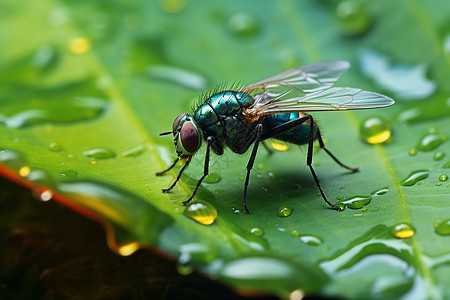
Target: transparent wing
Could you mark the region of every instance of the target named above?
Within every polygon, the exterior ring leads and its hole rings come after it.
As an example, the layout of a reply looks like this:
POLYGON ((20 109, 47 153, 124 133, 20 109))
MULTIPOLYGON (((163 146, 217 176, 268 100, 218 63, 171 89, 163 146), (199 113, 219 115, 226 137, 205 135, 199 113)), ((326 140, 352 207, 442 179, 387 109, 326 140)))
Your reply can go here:
POLYGON ((334 82, 338 80, 341 75, 350 67, 350 63, 346 61, 328 61, 299 67, 284 72, 255 83, 248 85, 241 90, 247 93, 257 90, 263 90, 273 97, 275 97, 287 89, 294 89, 301 93, 306 93, 328 88, 332 86, 334 82))
POLYGON ((301 95, 294 89, 287 90, 283 93, 274 98, 270 96, 265 92, 255 96, 255 102, 253 106, 246 110, 246 114, 253 117, 263 115, 279 113, 296 112, 328 111, 343 110, 367 109, 385 107, 394 104, 394 100, 386 96, 377 93, 365 91, 360 89, 345 87, 333 87, 331 88, 321 89, 314 92, 301 95))

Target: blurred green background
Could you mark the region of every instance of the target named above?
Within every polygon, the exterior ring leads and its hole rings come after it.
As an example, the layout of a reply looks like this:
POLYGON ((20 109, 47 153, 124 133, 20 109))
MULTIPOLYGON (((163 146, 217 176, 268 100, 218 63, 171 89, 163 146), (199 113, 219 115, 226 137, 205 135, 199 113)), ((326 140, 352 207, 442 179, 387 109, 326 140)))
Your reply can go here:
POLYGON ((1 196, 2 269, 0 291, 3 295, 42 298, 146 298, 165 287, 159 298, 218 297, 238 297, 218 284, 198 295, 205 283, 196 277, 182 277, 173 270, 169 275, 158 270, 175 267, 142 249, 128 258, 110 254, 104 245, 125 256, 148 244, 176 259, 179 273, 186 274, 196 270, 245 294, 265 294, 294 298, 304 294, 324 297, 442 299, 450 297, 445 280, 449 276, 450 224, 448 165, 450 125, 450 1, 408 1, 199 1, 177 0, 141 1, 1 1, 0 6, 0 136, 0 174, 27 187, 38 200, 54 199, 105 225, 106 239, 99 228, 56 204, 33 200, 11 183, 2 181, 1 196), (397 101, 393 107, 378 110, 314 114, 330 150, 344 162, 361 168, 361 173, 348 175, 319 150, 315 155, 315 168, 328 197, 334 201, 360 196, 372 201, 338 214, 326 209, 305 166, 305 152, 294 148, 270 156, 260 149, 249 188, 250 216, 242 215, 242 187, 248 155, 239 156, 229 153, 211 160, 212 179, 203 185, 196 199, 212 206, 202 214, 216 222, 206 227, 185 216, 180 202, 188 198, 202 172, 203 154, 198 154, 176 189, 166 196, 160 193, 176 177, 176 171, 158 179, 153 175, 174 161, 172 140, 157 134, 170 129, 175 116, 190 111, 202 93, 224 82, 249 84, 293 67, 326 60, 348 60, 353 66, 336 85, 355 87, 386 94, 397 101), (380 118, 392 136, 384 144, 366 144, 360 128, 371 115, 380 118), (283 204, 294 210, 288 218, 277 217, 277 212, 283 204), (90 246, 94 238, 102 253, 90 246), (102 261, 90 270, 91 260, 102 261), (149 261, 159 262, 152 269, 149 261), (67 234, 71 239, 58 241, 67 234))

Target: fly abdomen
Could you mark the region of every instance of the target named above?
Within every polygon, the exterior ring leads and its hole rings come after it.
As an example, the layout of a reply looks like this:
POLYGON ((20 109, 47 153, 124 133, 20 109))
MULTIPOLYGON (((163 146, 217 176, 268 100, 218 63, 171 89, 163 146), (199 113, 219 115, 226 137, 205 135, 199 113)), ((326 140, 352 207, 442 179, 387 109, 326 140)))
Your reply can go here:
MULTIPOLYGON (((310 125, 309 120, 289 130, 283 132, 277 135, 273 136, 273 138, 298 145, 302 145, 308 143, 310 132, 310 125)), ((294 112, 292 113, 288 113, 274 114, 265 116, 264 123, 264 130, 269 131, 274 128, 278 126, 294 120, 307 115, 303 113, 294 112)), ((314 135, 314 140, 316 137, 316 129, 314 135)), ((317 128, 317 126, 314 127, 317 128)))

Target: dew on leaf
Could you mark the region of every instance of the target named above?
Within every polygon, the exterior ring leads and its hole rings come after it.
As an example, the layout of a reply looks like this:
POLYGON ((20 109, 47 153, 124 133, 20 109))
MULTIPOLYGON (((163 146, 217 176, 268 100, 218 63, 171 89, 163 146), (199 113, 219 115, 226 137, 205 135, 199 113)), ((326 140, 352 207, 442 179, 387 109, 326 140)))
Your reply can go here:
POLYGON ((369 196, 351 196, 353 197, 346 198, 338 201, 338 202, 334 204, 340 207, 343 205, 351 209, 359 209, 367 205, 371 202, 372 198, 369 196))
POLYGON ((448 179, 448 175, 444 174, 442 174, 439 176, 439 180, 443 182, 443 181, 447 181, 448 179))
POLYGON ((262 229, 258 227, 255 227, 250 229, 250 233, 254 235, 255 236, 259 237, 263 235, 264 233, 263 229, 262 229))
POLYGON ((427 170, 415 170, 417 171, 413 171, 403 180, 402 181, 401 185, 404 186, 412 186, 417 183, 421 180, 428 178, 429 174, 429 171, 427 170))
POLYGON ((434 159, 434 160, 438 161, 442 160, 445 156, 445 153, 440 151, 439 151, 435 153, 433 157, 434 159))
POLYGON ((436 226, 435 231, 437 234, 442 235, 450 235, 450 219, 448 219, 441 222, 436 226))
POLYGON ((207 83, 207 79, 198 74, 188 70, 166 65, 152 65, 147 68, 147 74, 150 78, 155 79, 167 81, 174 83, 178 85, 196 90, 204 89, 207 83))
POLYGON ((44 170, 42 170, 32 169, 27 176, 28 180, 33 182, 36 185, 40 185, 40 186, 44 185, 50 187, 55 185, 55 182, 53 176, 48 172, 44 170))
POLYGON ((146 147, 143 145, 139 145, 132 148, 128 149, 121 153, 122 156, 125 157, 136 157, 143 153, 145 151, 146 147))
POLYGON ((377 190, 373 192, 372 191, 372 195, 377 195, 377 196, 386 194, 389 191, 388 188, 384 187, 386 188, 382 188, 377 190))
POLYGON ((442 167, 445 168, 450 168, 450 161, 449 161, 445 163, 442 167))
POLYGON ((409 224, 405 223, 401 223, 396 225, 391 228, 391 234, 400 239, 408 238, 412 237, 415 233, 415 229, 409 224))
POLYGON ((218 183, 222 178, 219 174, 215 173, 213 173, 209 174, 205 179, 204 182, 206 183, 210 183, 210 184, 214 183, 218 183))
POLYGON ((203 201, 196 201, 196 202, 189 204, 186 208, 183 213, 185 216, 190 218, 196 221, 201 224, 206 225, 211 225, 216 220, 217 216, 217 211, 214 206, 207 202, 203 201))
POLYGON ((84 155, 91 158, 100 159, 106 159, 113 158, 116 156, 115 152, 110 149, 101 147, 97 148, 95 148, 84 151, 83 154, 84 155))
POLYGON ((322 244, 323 242, 323 241, 320 237, 312 235, 300 235, 299 238, 302 242, 308 245, 314 246, 318 246, 322 244))
POLYGON ((73 178, 77 177, 78 173, 76 171, 72 170, 64 170, 59 173, 61 177, 68 178, 73 178))
POLYGON ((360 2, 352 0, 346 0, 341 2, 336 6, 335 13, 336 18, 339 25, 345 35, 354 36, 359 35, 365 32, 369 29, 371 22, 371 18, 367 9, 365 3, 360 2))
POLYGON ((417 153, 418 152, 414 149, 412 149, 409 151, 409 155, 411 156, 415 156, 417 153))
POLYGON ((360 135, 363 140, 368 143, 373 144, 377 144, 385 142, 391 137, 391 126, 389 122, 380 117, 369 117, 362 122, 360 126, 360 135))
POLYGON ((258 22, 256 18, 249 14, 242 12, 233 14, 228 21, 228 28, 234 35, 239 36, 251 36, 257 33, 260 27, 258 22))
POLYGON ((290 216, 293 212, 293 208, 288 206, 280 206, 277 211, 277 215, 280 217, 286 217, 290 216))
POLYGON ((388 58, 382 54, 373 50, 365 49, 360 53, 359 58, 362 73, 366 76, 372 78, 380 87, 393 93, 396 99, 405 100, 419 100, 428 97, 433 94, 436 89, 436 83, 426 78, 427 67, 424 65, 391 64, 388 58))
POLYGON ((435 149, 438 147, 447 140, 447 137, 442 135, 435 134, 431 133, 433 134, 427 134, 422 137, 419 141, 417 145, 417 149, 423 151, 430 151, 435 149))
POLYGON ((291 236, 294 237, 299 237, 300 234, 298 230, 292 230, 291 232, 291 236))
POLYGON ((51 142, 48 147, 49 147, 50 150, 57 152, 62 150, 62 146, 59 143, 55 142, 51 142))

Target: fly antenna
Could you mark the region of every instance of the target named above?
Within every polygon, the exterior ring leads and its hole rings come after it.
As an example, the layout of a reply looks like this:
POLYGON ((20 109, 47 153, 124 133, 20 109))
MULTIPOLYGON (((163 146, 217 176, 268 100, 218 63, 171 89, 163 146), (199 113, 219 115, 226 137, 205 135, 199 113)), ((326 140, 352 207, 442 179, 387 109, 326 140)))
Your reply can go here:
POLYGON ((166 131, 168 132, 163 132, 158 135, 162 136, 167 135, 172 133, 172 131, 166 131))

